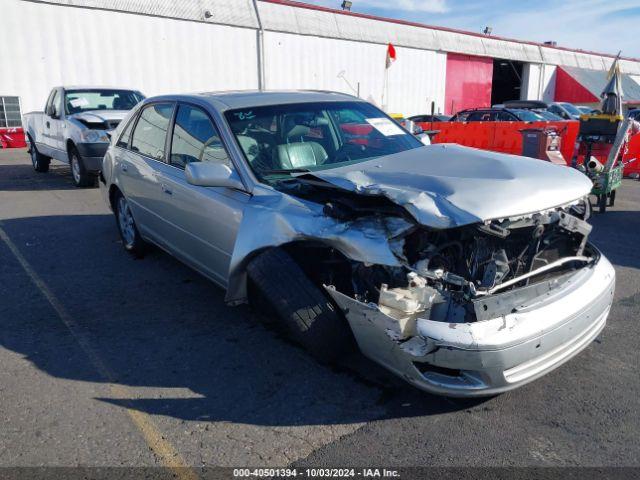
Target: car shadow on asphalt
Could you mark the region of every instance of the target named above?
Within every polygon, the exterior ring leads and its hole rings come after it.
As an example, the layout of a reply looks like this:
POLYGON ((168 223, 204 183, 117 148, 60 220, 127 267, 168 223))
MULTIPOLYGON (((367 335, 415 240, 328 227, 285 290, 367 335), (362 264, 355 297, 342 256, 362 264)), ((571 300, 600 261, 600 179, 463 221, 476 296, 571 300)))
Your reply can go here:
POLYGON ((69 166, 56 162, 52 162, 48 172, 44 173, 36 173, 31 165, 22 164, 0 164, 0 191, 13 191, 70 190, 77 189, 73 182, 69 166))
MULTIPOLYGON (((355 352, 338 367, 323 366, 261 324, 248 306, 230 307, 224 303, 224 291, 162 251, 154 248, 144 259, 134 259, 122 249, 112 215, 79 215, 24 218, 3 221, 2 226, 25 258, 61 302, 78 329, 116 377, 115 382, 132 388, 132 398, 96 398, 107 403, 182 420, 211 421, 277 426, 359 423, 389 417, 435 415, 476 406, 483 400, 468 401, 447 399, 419 392, 355 352)), ((89 382, 104 382, 76 341, 3 242, 0 242, 0 282, 5 300, 0 307, 0 345, 24 356, 35 366, 53 377, 89 382)))

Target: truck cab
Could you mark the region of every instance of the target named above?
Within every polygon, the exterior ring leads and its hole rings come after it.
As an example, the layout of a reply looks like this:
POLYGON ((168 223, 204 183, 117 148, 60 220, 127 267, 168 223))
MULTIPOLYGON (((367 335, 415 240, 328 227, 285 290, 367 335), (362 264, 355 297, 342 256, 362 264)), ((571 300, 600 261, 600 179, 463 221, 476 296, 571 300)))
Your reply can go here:
POLYGON ((43 112, 32 112, 25 115, 24 123, 34 170, 47 173, 51 158, 70 165, 74 183, 78 186, 93 186, 101 169, 102 159, 110 142, 109 134, 135 105, 145 98, 138 90, 95 87, 54 87, 47 98, 43 112))

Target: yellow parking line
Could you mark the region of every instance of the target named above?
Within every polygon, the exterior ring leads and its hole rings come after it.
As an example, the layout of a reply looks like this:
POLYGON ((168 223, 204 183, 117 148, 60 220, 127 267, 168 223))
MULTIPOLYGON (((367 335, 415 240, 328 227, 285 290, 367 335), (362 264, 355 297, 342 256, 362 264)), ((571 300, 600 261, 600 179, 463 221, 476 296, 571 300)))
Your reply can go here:
MULTIPOLYGON (((110 392, 116 397, 125 400, 132 397, 132 392, 124 386, 115 383, 115 376, 102 360, 87 337, 81 330, 78 325, 62 304, 28 262, 1 226, 0 228, 0 239, 4 242, 30 278, 33 283, 45 297, 57 314, 60 319, 71 333, 100 375, 109 383, 110 392)), ((165 466, 173 470, 177 478, 181 480, 198 480, 198 476, 186 463, 184 459, 169 441, 165 439, 148 414, 126 407, 126 411, 133 423, 141 433, 147 444, 160 459, 165 466)))

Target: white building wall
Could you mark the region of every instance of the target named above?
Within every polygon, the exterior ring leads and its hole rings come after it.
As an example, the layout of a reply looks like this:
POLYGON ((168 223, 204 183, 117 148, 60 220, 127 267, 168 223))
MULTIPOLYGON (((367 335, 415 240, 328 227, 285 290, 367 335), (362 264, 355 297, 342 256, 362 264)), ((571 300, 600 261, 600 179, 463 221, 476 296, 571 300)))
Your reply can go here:
POLYGON ((523 64, 522 82, 520 96, 520 100, 541 100, 541 93, 540 89, 542 70, 543 66, 540 64, 523 64))
MULTIPOLYGON (((0 95, 19 95, 25 112, 41 108, 50 89, 54 85, 84 84, 107 85, 137 88, 148 95, 175 92, 258 88, 258 19, 251 0, 1 0, 0 15, 0 95)), ((446 69, 446 51, 523 61, 527 64, 522 96, 552 100, 555 86, 555 64, 604 69, 609 67, 612 58, 591 54, 413 25, 409 25, 259 1, 258 6, 265 31, 265 71, 267 88, 320 88, 355 93, 359 82, 361 96, 380 105, 382 101, 386 44, 392 42, 398 51, 398 60, 389 72, 386 102, 389 111, 410 114, 428 112, 431 100, 436 102, 436 110, 443 110, 446 69)), ((621 66, 625 73, 640 75, 640 62, 624 60, 621 66)))
POLYGON ((57 85, 104 85, 137 88, 147 95, 181 92, 257 88, 258 75, 256 30, 103 10, 70 7, 14 0, 3 0, 0 34, 0 65, 0 95, 17 95, 21 97, 23 112, 42 109, 50 89, 57 85))
POLYGON ((388 111, 410 115, 429 112, 431 100, 436 102, 436 110, 443 110, 446 67, 446 53, 397 47, 397 60, 388 71, 388 87, 384 89, 386 45, 272 32, 265 32, 265 83, 267 89, 315 89, 339 91, 356 95, 359 87, 360 97, 381 106, 385 95, 384 101, 388 111))
POLYGON ((542 100, 546 102, 553 102, 555 98, 555 93, 556 73, 557 67, 554 65, 543 65, 542 77, 542 82, 541 86, 542 90, 542 100))

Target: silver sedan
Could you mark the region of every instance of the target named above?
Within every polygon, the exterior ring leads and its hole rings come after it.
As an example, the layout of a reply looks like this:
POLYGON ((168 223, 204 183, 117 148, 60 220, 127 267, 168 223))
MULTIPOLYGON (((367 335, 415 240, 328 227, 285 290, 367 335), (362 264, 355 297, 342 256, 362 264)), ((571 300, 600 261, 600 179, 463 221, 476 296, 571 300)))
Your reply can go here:
POLYGON ((603 329, 613 298, 615 275, 611 263, 586 240, 590 232, 589 179, 575 170, 541 161, 451 145, 426 146, 373 105, 348 95, 326 92, 233 92, 225 93, 164 96, 146 99, 116 129, 103 163, 99 187, 114 213, 125 250, 142 257, 149 243, 157 245, 224 288, 229 304, 250 302, 279 321, 289 336, 322 361, 333 361, 356 344, 364 354, 423 390, 451 396, 490 395, 510 390, 546 374, 584 349, 603 329))

